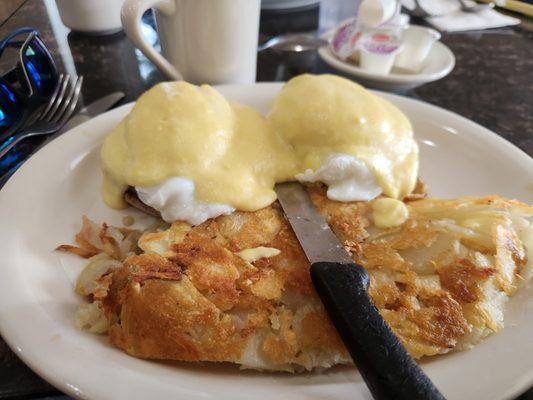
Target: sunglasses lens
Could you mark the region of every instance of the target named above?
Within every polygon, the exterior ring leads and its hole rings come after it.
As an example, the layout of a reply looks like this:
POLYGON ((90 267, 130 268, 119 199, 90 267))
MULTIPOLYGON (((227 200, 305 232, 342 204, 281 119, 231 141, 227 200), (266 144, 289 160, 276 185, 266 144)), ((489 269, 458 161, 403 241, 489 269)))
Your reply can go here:
POLYGON ((34 37, 23 51, 23 60, 29 78, 34 89, 43 96, 48 96, 52 94, 58 82, 58 76, 56 68, 52 60, 44 46, 39 39, 34 37))
POLYGON ((22 107, 19 99, 16 94, 10 87, 10 86, 3 82, 0 82, 0 133, 4 132, 9 128, 18 122, 22 114, 22 107))

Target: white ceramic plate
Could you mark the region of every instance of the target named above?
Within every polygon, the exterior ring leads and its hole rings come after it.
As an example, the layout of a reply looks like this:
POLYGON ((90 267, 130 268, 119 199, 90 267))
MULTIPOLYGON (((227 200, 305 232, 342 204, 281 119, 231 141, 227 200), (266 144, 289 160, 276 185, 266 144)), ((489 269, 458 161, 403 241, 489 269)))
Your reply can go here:
MULTIPOLYGON (((352 368, 337 368, 321 373, 298 374, 242 372, 232 365, 165 363, 132 358, 107 344, 106 338, 75 330, 72 314, 81 299, 73 293, 73 283, 84 262, 73 256, 52 251, 58 244, 71 243, 83 213, 98 221, 120 223, 124 214, 135 214, 140 224, 149 220, 133 210, 121 212, 108 209, 102 202, 99 191, 101 181, 98 163, 98 150, 104 137, 130 109, 132 105, 126 105, 76 127, 39 151, 20 169, 0 192, 0 333, 15 352, 38 374, 68 394, 89 399, 244 399, 368 399, 370 395, 357 371, 352 368)), ((431 195, 441 196, 476 195, 495 193, 533 203, 533 160, 520 150, 488 130, 457 115, 418 101, 387 94, 380 94, 401 108, 412 121, 421 150, 421 176, 429 185, 431 195)), ((448 399, 504 399, 516 395, 533 383, 533 340, 533 286, 520 292, 508 303, 505 329, 469 351, 438 357, 423 363, 423 368, 448 399)), ((245 86, 221 86, 220 90, 227 98, 249 104, 264 113, 281 86, 278 82, 245 86)))
POLYGON ((414 74, 403 73, 394 68, 389 75, 380 75, 364 70, 353 64, 342 60, 336 57, 329 46, 324 46, 319 49, 318 53, 322 60, 330 66, 335 69, 353 77, 365 86, 383 90, 407 90, 442 78, 449 74, 453 69, 455 65, 455 58, 451 50, 445 45, 439 41, 434 43, 421 71, 414 74))

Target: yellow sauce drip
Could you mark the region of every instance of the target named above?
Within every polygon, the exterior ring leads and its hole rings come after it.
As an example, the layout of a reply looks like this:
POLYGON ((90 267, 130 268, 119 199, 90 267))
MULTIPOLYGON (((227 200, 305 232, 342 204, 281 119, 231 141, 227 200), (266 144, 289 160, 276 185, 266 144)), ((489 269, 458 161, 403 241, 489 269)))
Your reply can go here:
POLYGON ((401 198, 415 187, 418 165, 418 149, 408 120, 397 108, 349 80, 329 75, 316 76, 304 75, 291 80, 276 98, 267 119, 248 106, 230 103, 214 89, 206 85, 199 87, 183 82, 170 82, 158 84, 141 96, 131 112, 106 139, 101 152, 103 175, 103 196, 106 203, 113 208, 126 207, 123 195, 128 186, 153 186, 177 176, 191 179, 195 185, 195 198, 201 202, 226 204, 243 211, 254 211, 267 206, 277 198, 273 189, 275 183, 291 180, 307 168, 317 169, 326 157, 333 152, 351 154, 363 160, 374 174, 384 193, 391 197, 401 198))
POLYGON ((374 224, 379 228, 386 228, 398 226, 402 224, 407 220, 409 213, 407 206, 403 202, 396 199, 388 198, 379 198, 372 203, 372 205, 374 224))

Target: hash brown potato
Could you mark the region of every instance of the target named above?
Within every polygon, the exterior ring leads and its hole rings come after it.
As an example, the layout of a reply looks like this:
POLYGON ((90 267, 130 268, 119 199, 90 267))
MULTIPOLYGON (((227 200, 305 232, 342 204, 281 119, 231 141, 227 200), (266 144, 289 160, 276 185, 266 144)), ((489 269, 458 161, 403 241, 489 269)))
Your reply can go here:
MULTIPOLYGON (((279 205, 275 203, 257 212, 237 212, 208 221, 194 228, 183 222, 153 228, 143 232, 97 224, 84 217, 82 228, 76 238, 77 246, 64 245, 57 248, 88 258, 90 262, 78 279, 76 291, 89 300, 75 313, 78 326, 93 332, 107 332, 111 343, 131 355, 142 358, 236 363, 245 368, 286 371, 298 371, 352 362, 313 288, 309 273, 309 263, 279 205)), ((527 218, 533 215, 533 206, 495 196, 448 200, 408 198, 409 219, 398 228, 378 229, 372 223, 372 202, 341 203, 327 199, 322 185, 307 187, 312 199, 355 261, 367 269, 371 278, 369 292, 376 306, 415 359, 465 349, 504 327, 504 302, 532 275, 533 229, 527 218)))

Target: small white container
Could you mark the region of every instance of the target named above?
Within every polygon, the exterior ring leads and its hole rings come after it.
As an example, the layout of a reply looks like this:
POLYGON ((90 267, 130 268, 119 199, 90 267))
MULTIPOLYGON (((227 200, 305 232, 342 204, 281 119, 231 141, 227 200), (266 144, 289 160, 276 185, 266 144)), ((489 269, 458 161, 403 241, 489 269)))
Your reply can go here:
POLYGON ((331 43, 331 49, 340 59, 344 60, 351 56, 355 52, 361 32, 358 28, 356 18, 350 18, 339 25, 335 31, 331 43))
POLYGON ((358 11, 358 20, 362 25, 370 27, 376 27, 389 21, 394 17, 397 12, 399 3, 395 0, 363 0, 358 11))
POLYGON ((57 5, 60 16, 63 23, 65 25, 74 31, 95 35, 101 35, 112 34, 122 30, 122 25, 120 16, 121 10, 124 0, 56 0, 57 5))
POLYGON ((434 43, 440 39, 441 35, 439 32, 434 29, 416 25, 412 25, 402 33, 403 49, 396 58, 395 66, 414 73, 418 73, 422 68, 425 61, 434 43))
POLYGON ((409 26, 410 17, 406 14, 397 14, 393 19, 381 28, 389 31, 393 35, 397 35, 395 36, 401 37, 404 30, 408 28, 409 26))
POLYGON ((396 55, 402 50, 402 46, 401 42, 392 36, 381 34, 375 34, 371 36, 363 39, 360 48, 360 68, 366 71, 379 75, 386 75, 390 73, 395 60, 396 55))

